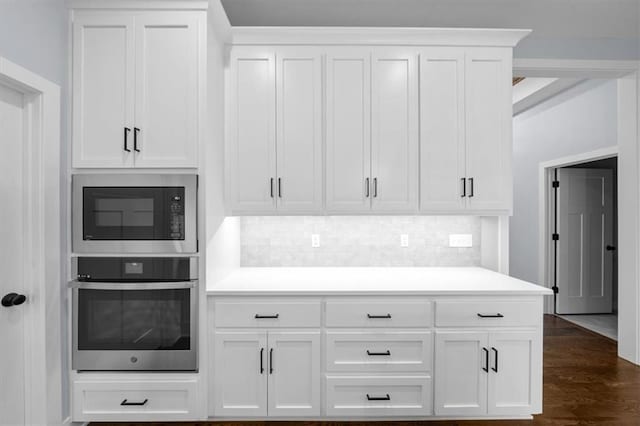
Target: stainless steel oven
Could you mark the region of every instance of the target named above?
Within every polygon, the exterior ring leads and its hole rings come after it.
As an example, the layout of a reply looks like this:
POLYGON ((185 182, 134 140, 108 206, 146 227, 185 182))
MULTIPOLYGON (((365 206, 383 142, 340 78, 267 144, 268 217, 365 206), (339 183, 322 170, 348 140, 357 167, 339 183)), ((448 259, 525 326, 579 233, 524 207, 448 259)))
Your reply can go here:
POLYGON ((197 310, 198 288, 197 274, 198 264, 196 257, 80 257, 72 259, 72 267, 77 278, 71 282, 72 294, 73 341, 72 360, 73 369, 81 371, 114 371, 137 370, 192 371, 197 369, 197 310))
POLYGON ((104 174, 73 175, 72 182, 73 207, 72 212, 73 252, 78 253, 197 253, 197 175, 168 174, 158 175, 145 174, 127 175, 104 174))

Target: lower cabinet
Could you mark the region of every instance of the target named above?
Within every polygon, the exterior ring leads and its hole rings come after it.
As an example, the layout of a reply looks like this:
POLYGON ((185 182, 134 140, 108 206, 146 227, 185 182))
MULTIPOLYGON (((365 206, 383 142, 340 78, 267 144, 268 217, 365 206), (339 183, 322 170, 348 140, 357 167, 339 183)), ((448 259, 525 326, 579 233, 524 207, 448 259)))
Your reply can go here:
POLYGON ((448 415, 464 416, 479 415, 527 415, 539 411, 542 381, 541 342, 537 331, 436 331, 435 374, 435 414, 443 416, 448 415))
POLYGON ((266 416, 283 417, 289 416, 304 417, 320 415, 320 331, 237 331, 216 331, 214 339, 215 352, 213 397, 215 416, 262 417, 266 416))

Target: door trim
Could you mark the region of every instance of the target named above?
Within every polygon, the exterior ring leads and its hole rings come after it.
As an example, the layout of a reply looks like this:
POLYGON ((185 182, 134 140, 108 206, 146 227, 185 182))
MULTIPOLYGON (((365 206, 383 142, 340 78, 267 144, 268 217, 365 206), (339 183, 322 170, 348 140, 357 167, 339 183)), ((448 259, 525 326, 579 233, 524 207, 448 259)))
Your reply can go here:
POLYGON ((62 283, 61 266, 62 258, 60 208, 61 204, 60 145, 60 90, 59 86, 0 56, 0 84, 24 94, 26 125, 24 148, 25 157, 24 166, 25 198, 30 211, 25 212, 25 230, 24 235, 25 247, 24 270, 30 273, 25 277, 24 290, 30 300, 25 306, 25 424, 62 424, 62 380, 61 333, 62 315, 61 305, 62 283))

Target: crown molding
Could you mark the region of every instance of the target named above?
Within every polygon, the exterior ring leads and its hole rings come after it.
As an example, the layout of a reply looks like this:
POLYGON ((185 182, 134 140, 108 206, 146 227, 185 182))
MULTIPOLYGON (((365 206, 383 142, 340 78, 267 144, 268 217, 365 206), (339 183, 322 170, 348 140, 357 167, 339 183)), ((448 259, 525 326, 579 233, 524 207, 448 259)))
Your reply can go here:
POLYGON ((131 9, 176 10, 208 10, 208 0, 67 0, 66 2, 68 9, 131 9))

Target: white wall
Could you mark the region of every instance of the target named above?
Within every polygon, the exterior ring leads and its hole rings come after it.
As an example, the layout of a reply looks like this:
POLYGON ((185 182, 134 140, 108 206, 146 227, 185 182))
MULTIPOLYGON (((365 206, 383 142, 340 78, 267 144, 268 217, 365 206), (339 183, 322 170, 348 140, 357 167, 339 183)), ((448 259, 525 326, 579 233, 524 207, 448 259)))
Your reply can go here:
POLYGON ((533 282, 538 282, 538 240, 538 171, 539 163, 570 155, 588 152, 617 144, 617 84, 615 80, 589 80, 515 117, 513 122, 514 178, 514 212, 510 222, 510 275, 533 282))

